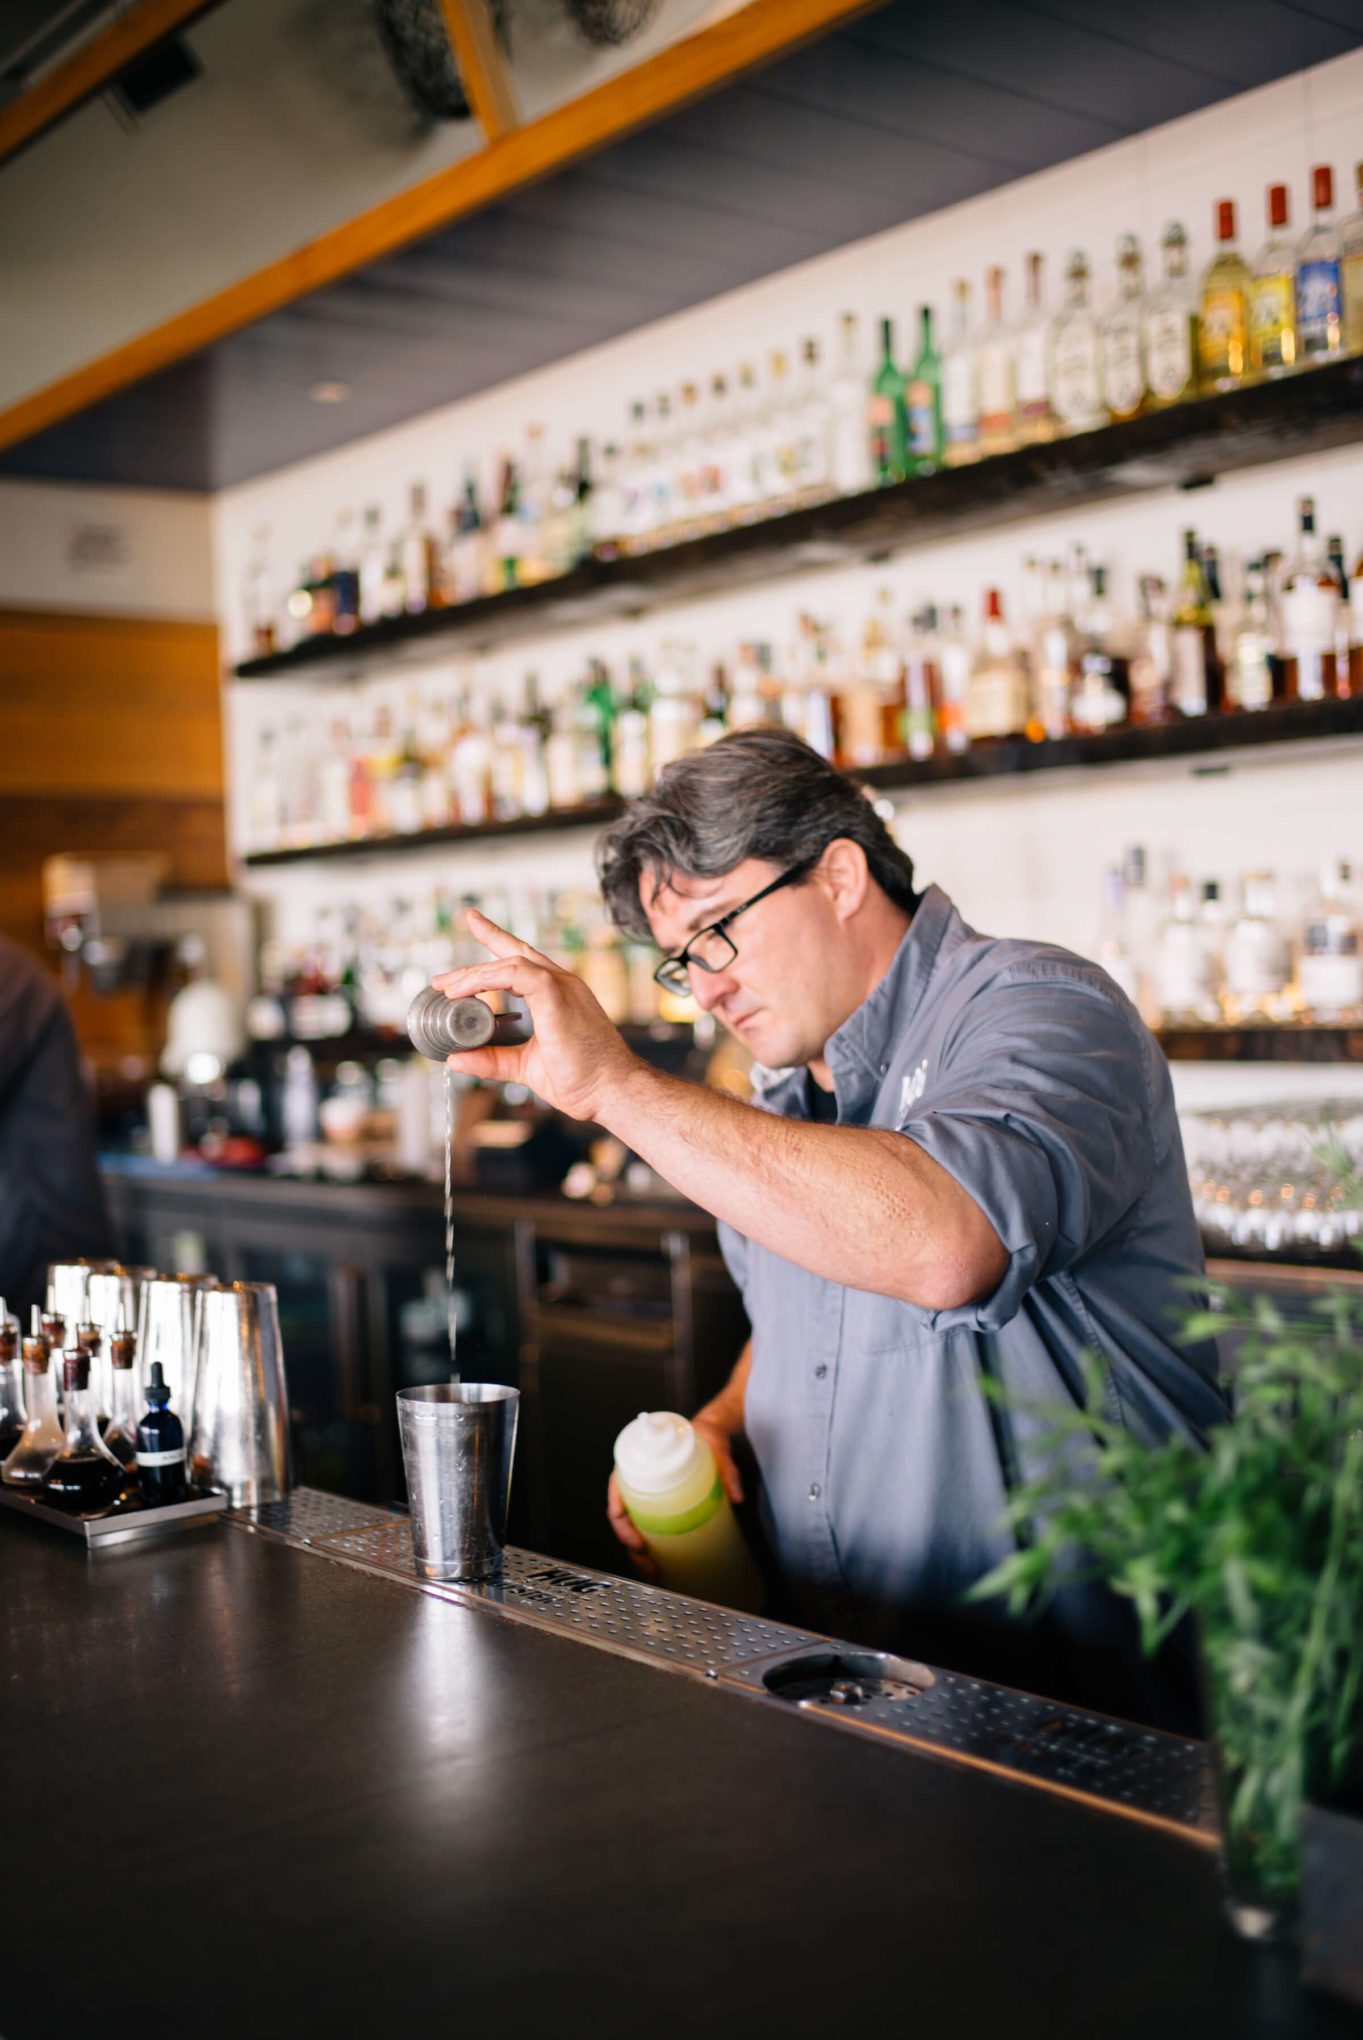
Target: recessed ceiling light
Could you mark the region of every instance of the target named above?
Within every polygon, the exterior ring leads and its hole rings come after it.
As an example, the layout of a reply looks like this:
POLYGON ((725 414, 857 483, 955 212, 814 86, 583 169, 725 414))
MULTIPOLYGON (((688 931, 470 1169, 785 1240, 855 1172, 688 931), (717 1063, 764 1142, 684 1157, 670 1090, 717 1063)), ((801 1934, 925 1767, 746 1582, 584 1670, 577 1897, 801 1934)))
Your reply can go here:
POLYGON ((317 381, 311 388, 309 394, 312 401, 322 404, 336 404, 344 401, 350 396, 350 387, 348 383, 338 380, 317 381))

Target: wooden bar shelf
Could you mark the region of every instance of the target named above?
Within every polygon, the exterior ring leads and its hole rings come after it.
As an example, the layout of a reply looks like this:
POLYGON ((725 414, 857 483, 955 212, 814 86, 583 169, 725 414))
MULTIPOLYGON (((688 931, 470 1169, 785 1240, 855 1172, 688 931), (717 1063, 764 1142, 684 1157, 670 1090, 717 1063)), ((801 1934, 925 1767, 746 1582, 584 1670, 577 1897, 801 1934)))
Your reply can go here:
POLYGON ((446 608, 381 621, 344 636, 311 637, 286 651, 247 660, 235 669, 237 679, 259 681, 311 673, 357 673, 406 654, 436 651, 446 643, 476 650, 607 619, 644 613, 659 605, 830 566, 877 558, 931 541, 1168 487, 1196 488, 1222 474, 1353 443, 1363 436, 1363 356, 1266 383, 1176 405, 1132 420, 775 516, 639 554, 586 562, 558 578, 446 608))
MULTIPOLYGON (((1201 759, 1199 770, 1222 771, 1224 755, 1248 749, 1363 734, 1363 698, 1286 703, 1258 712, 1236 712, 1157 725, 1129 725, 1105 732, 1034 742, 1018 739, 979 744, 960 754, 942 753, 922 762, 904 758, 858 771, 855 776, 869 786, 888 791, 973 782, 1039 772, 1178 759, 1201 759)), ((248 853, 242 861, 251 868, 315 859, 352 858, 412 851, 570 828, 603 825, 623 813, 624 801, 613 795, 592 803, 536 815, 444 826, 410 833, 286 847, 248 853)))
POLYGON ((1172 1026, 1155 1031, 1169 1061, 1274 1062, 1301 1064, 1347 1064, 1363 1062, 1363 1024, 1267 1023, 1172 1026))

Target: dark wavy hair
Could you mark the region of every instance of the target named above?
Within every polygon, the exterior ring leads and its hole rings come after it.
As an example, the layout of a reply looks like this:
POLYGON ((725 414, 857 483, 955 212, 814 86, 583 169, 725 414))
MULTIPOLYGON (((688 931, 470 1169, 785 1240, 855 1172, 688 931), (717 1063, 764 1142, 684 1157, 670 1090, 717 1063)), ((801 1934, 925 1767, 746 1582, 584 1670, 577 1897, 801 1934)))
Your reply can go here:
POLYGON ((750 857, 787 867, 818 858, 834 839, 848 839, 862 846, 872 878, 895 904, 911 915, 917 903, 911 858, 897 845, 861 787, 787 730, 755 726, 736 732, 667 766, 652 791, 636 801, 599 841, 596 858, 602 892, 614 923, 625 934, 647 937, 650 931, 641 898, 641 881, 648 875, 656 891, 673 876, 706 879, 722 876, 750 857))

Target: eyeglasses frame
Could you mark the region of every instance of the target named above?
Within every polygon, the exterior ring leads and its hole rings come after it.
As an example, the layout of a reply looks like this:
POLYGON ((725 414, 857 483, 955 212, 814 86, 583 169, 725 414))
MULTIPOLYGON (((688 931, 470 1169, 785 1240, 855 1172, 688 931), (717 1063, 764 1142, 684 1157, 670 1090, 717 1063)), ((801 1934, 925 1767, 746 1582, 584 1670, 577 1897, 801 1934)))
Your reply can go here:
POLYGON ((808 875, 820 861, 822 851, 793 865, 767 885, 711 923, 695 931, 681 951, 663 958, 653 973, 654 980, 661 988, 676 993, 686 991, 685 974, 692 966, 713 975, 726 968, 739 954, 737 946, 727 932, 733 921, 776 892, 808 875), (703 938, 718 935, 729 945, 729 955, 720 965, 712 965, 690 954, 693 946, 703 938), (676 972, 676 981, 664 974, 670 971, 676 972))

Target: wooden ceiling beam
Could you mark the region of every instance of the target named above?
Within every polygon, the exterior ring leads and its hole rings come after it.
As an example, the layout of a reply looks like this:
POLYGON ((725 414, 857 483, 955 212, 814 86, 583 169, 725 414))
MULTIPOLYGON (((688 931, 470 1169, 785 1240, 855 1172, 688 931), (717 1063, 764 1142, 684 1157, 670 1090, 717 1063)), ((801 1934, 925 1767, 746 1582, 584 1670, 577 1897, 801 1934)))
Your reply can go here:
POLYGON ((445 28, 470 107, 487 143, 495 141, 521 123, 508 65, 498 41, 489 0, 439 0, 445 28))
POLYGON ((134 0, 122 14, 22 92, 19 97, 0 110, 0 163, 17 153, 53 125, 98 94, 138 57, 212 6, 219 0, 134 0))
POLYGON ((511 129, 469 156, 379 204, 133 339, 0 411, 0 450, 18 443, 292 303, 514 192, 704 96, 741 73, 789 52, 877 5, 879 0, 749 0, 747 5, 707 22, 686 37, 536 120, 511 129))

